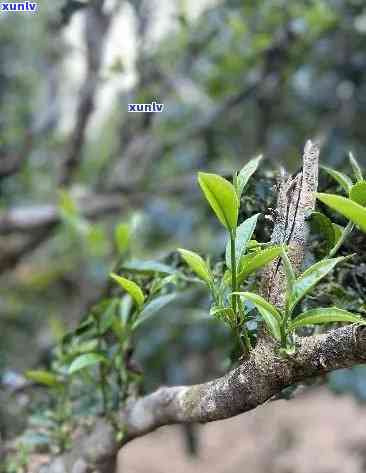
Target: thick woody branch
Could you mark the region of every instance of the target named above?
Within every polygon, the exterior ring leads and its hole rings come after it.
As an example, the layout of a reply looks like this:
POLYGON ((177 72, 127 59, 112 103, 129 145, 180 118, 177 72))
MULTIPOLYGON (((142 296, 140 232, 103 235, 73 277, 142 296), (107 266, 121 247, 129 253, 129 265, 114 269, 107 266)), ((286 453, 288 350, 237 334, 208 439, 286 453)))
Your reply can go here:
MULTIPOLYGON (((19 207, 12 209, 0 216, 0 235, 5 235, 18 232, 30 232, 39 231, 48 226, 60 223, 61 219, 61 213, 58 205, 45 204, 44 205, 19 207)), ((124 208, 128 199, 122 197, 121 193, 109 193, 111 194, 89 195, 85 197, 77 200, 77 206, 81 215, 91 219, 117 212, 124 208)))
POLYGON ((297 350, 295 355, 287 358, 279 356, 277 349, 269 346, 262 345, 254 350, 249 359, 226 375, 210 382, 193 386, 163 387, 149 395, 130 402, 120 414, 120 422, 124 432, 124 437, 121 443, 117 443, 115 433, 109 423, 102 419, 98 420, 92 432, 83 435, 75 440, 73 450, 34 471, 41 473, 85 473, 91 471, 102 473, 109 471, 117 453, 122 444, 168 424, 216 421, 241 414, 257 407, 279 393, 285 387, 312 377, 322 375, 335 369, 346 368, 366 361, 366 328, 362 326, 350 326, 334 329, 326 334, 296 339, 297 350))

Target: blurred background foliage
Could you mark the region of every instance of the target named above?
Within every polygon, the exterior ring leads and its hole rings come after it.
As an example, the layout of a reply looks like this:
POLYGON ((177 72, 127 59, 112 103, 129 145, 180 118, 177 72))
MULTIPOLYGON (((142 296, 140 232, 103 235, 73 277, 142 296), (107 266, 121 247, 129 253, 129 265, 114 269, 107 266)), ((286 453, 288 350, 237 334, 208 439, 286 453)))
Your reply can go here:
MULTIPOLYGON (((105 294, 108 273, 115 267, 123 235, 116 236, 117 225, 126 223, 129 235, 128 256, 137 259, 154 259, 179 265, 175 248, 183 246, 216 258, 222 255, 226 238, 199 193, 195 175, 200 168, 229 176, 256 154, 263 153, 266 160, 243 200, 243 217, 274 206, 275 174, 281 164, 294 172, 299 166, 302 147, 309 136, 322 144, 321 161, 348 172, 346 154, 351 149, 362 165, 366 166, 366 137, 363 124, 366 117, 366 8, 362 0, 280 0, 174 1, 124 0, 108 1, 42 0, 36 15, 0 14, 0 264, 1 284, 0 307, 0 432, 6 438, 24 428, 22 413, 31 408, 27 392, 12 393, 22 382, 22 371, 50 364, 50 350, 66 331, 76 326, 91 306, 105 294), (165 105, 163 114, 127 114, 127 103, 148 103, 154 100, 165 105), (117 34, 130 46, 107 55, 117 34)), ((222 373, 228 367, 232 341, 223 326, 207 316, 208 299, 205 290, 192 288, 139 331, 136 356, 144 368, 146 390, 165 383, 195 383, 222 373)), ((339 300, 339 306, 359 311, 365 299, 366 277, 365 256, 359 257, 317 289, 314 299, 339 300)), ((366 399, 366 374, 362 367, 333 374, 330 385, 338 391, 352 390, 360 399, 366 399)), ((358 233, 342 252, 356 252, 365 245, 365 237, 358 233)), ((262 216, 256 238, 268 240, 272 226, 262 216)), ((321 175, 321 190, 335 189, 329 177, 321 175)))

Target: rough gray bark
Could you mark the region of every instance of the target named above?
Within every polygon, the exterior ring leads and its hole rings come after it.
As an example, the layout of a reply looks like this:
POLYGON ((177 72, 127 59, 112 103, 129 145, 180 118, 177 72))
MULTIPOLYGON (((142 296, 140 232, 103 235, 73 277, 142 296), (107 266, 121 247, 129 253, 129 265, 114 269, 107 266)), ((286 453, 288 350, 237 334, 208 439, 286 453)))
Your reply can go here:
MULTIPOLYGON (((279 191, 277 205, 273 216, 274 222, 274 227, 271 240, 273 244, 286 244, 288 248, 288 253, 296 274, 300 271, 303 262, 308 234, 306 219, 315 208, 315 194, 318 184, 318 164, 320 151, 319 146, 308 140, 304 149, 302 170, 294 177, 283 176, 279 191)), ((281 266, 281 262, 279 258, 272 263, 264 273, 262 280, 262 292, 264 297, 275 305, 280 307, 283 302, 285 279, 285 274, 281 266)))
MULTIPOLYGON (((104 419, 98 419, 92 431, 80 433, 71 451, 34 470, 38 473, 83 473, 92 472, 105 473, 112 472, 118 449, 124 444, 161 426, 176 423, 210 422, 238 415, 255 408, 277 395, 286 387, 313 377, 319 376, 336 369, 345 368, 366 362, 366 326, 349 325, 321 335, 295 338, 296 352, 290 356, 281 356, 277 344, 263 332, 259 334, 259 341, 249 357, 236 368, 220 378, 200 385, 172 387, 163 387, 150 395, 129 401, 127 405, 118 415, 118 423, 123 431, 123 438, 119 443, 111 425, 104 419)), ((306 217, 315 205, 315 192, 317 188, 319 148, 308 140, 303 157, 303 171, 294 177, 284 180, 280 189, 272 242, 285 243, 289 246, 289 255, 297 272, 301 269, 307 237, 306 217)), ((263 274, 263 291, 270 300, 278 305, 282 304, 284 285, 284 276, 278 260, 263 274)))

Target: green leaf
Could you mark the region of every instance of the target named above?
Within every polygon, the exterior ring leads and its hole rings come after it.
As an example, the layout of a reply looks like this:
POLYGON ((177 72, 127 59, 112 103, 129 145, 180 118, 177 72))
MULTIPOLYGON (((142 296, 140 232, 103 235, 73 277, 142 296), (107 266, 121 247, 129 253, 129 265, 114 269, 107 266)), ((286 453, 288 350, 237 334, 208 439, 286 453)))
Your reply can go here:
POLYGON ((116 226, 115 233, 115 240, 119 254, 123 254, 128 248, 130 243, 130 229, 128 224, 121 223, 116 226))
POLYGON ((155 298, 151 302, 147 303, 142 311, 139 315, 137 320, 134 323, 132 328, 135 329, 143 323, 154 315, 158 313, 161 309, 170 303, 177 298, 177 293, 165 295, 155 298))
POLYGON ((347 198, 331 194, 317 193, 317 197, 319 200, 344 216, 360 227, 362 231, 366 232, 366 208, 347 198))
POLYGON ((292 321, 289 328, 291 330, 304 326, 309 325, 323 324, 336 322, 340 322, 361 323, 365 321, 359 316, 351 313, 345 310, 334 307, 330 307, 328 308, 320 308, 309 310, 301 314, 292 321))
POLYGON ((71 364, 68 370, 68 374, 72 374, 85 368, 93 366, 99 363, 107 363, 108 359, 103 355, 98 353, 88 353, 80 356, 75 359, 71 364))
POLYGON ((156 261, 146 260, 132 260, 125 263, 121 266, 121 270, 133 273, 151 275, 156 273, 166 275, 172 274, 176 272, 174 268, 164 264, 156 261))
MULTIPOLYGON (((258 218, 261 214, 257 214, 245 220, 237 229, 236 234, 236 241, 235 245, 236 257, 237 266, 239 266, 240 259, 246 253, 247 245, 253 234, 257 223, 258 218)), ((229 269, 231 269, 231 249, 230 238, 226 246, 226 264, 229 269)))
POLYGON ((268 329, 274 338, 279 341, 281 340, 281 331, 280 326, 282 317, 279 311, 271 304, 259 295, 253 293, 245 292, 232 293, 236 294, 241 296, 253 303, 262 317, 268 329))
POLYGON ((309 221, 311 228, 311 230, 322 235, 326 242, 326 248, 325 250, 327 254, 334 246, 336 242, 335 231, 334 227, 330 219, 321 212, 312 212, 309 221))
POLYGON ((239 200, 240 200, 242 194, 251 176, 255 173, 262 158, 262 155, 259 156, 249 161, 241 170, 238 174, 236 178, 236 190, 239 200))
POLYGON ((281 249, 281 256, 286 275, 288 292, 288 295, 292 293, 296 278, 292 265, 287 252, 286 250, 283 246, 281 249))
POLYGON ((280 313, 276 307, 264 299, 264 298, 257 294, 249 292, 234 292, 232 294, 234 295, 238 295, 248 300, 254 304, 258 309, 262 308, 268 312, 279 321, 281 321, 282 317, 280 313))
POLYGON ((139 308, 140 307, 144 304, 144 295, 141 288, 134 282, 130 280, 117 275, 118 274, 112 273, 111 272, 110 277, 113 279, 133 298, 139 308))
POLYGON ((281 341, 281 331, 280 324, 277 318, 273 316, 274 315, 263 307, 257 306, 257 308, 265 323, 268 329, 271 334, 277 341, 281 341))
POLYGON ((320 168, 327 172, 332 178, 336 180, 341 187, 345 190, 348 195, 353 184, 352 180, 346 175, 343 173, 323 165, 321 165, 320 168))
POLYGON ((245 256, 241 258, 239 266, 239 273, 237 278, 238 284, 242 284, 247 277, 254 272, 263 267, 272 261, 281 254, 281 246, 274 246, 245 256))
POLYGON ((39 384, 45 385, 49 387, 56 388, 62 387, 62 383, 61 383, 56 375, 48 371, 40 370, 28 370, 30 371, 26 371, 25 376, 28 380, 33 381, 39 384))
POLYGON ((119 299, 112 299, 109 303, 106 309, 101 316, 100 323, 100 333, 103 334, 107 332, 111 327, 116 314, 116 310, 119 303, 119 299))
POLYGON ((341 238, 344 230, 344 227, 335 223, 332 223, 334 231, 335 239, 335 244, 337 244, 339 239, 341 238))
POLYGON ((363 176, 362 171, 357 161, 352 152, 349 153, 349 158, 351 166, 353 170, 355 177, 357 181, 361 181, 363 180, 363 176))
POLYGON ((225 322, 230 324, 231 322, 235 320, 235 314, 232 308, 230 307, 219 307, 215 306, 210 309, 210 315, 214 317, 219 320, 221 320, 225 322))
POLYGON ((341 261, 342 261, 346 258, 343 257, 324 259, 316 263, 307 269, 300 277, 295 280, 293 287, 292 292, 289 298, 289 309, 291 313, 295 307, 300 300, 323 278, 341 261))
POLYGON ((350 198, 355 202, 364 207, 366 206, 366 181, 360 181, 353 185, 350 191, 350 198))
POLYGON ((212 276, 209 268, 205 261, 197 254, 191 251, 183 249, 178 249, 181 256, 187 264, 198 277, 204 281, 210 286, 212 283, 212 276))
POLYGON ((198 181, 203 192, 207 200, 221 223, 231 232, 233 232, 237 225, 239 206, 239 200, 232 184, 228 181, 219 175, 200 172, 198 175, 198 181))

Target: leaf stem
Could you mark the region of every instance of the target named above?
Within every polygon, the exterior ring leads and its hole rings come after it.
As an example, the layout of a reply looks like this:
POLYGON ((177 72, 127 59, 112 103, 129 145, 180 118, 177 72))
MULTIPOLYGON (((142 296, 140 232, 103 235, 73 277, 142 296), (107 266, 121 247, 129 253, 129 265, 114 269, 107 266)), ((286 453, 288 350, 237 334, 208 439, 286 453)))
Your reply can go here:
MULTIPOLYGON (((232 287, 232 292, 236 292, 237 290, 237 279, 236 258, 236 241, 235 243, 236 238, 235 231, 230 232, 231 255, 231 265, 232 287)), ((232 295, 232 307, 233 311, 237 316, 237 295, 232 295)))
MULTIPOLYGON (((252 346, 246 329, 244 325, 245 321, 245 313, 240 300, 239 296, 232 294, 232 308, 235 315, 235 326, 234 331, 237 338, 242 351, 248 353, 251 351, 252 346), (242 331, 244 338, 244 343, 242 338, 241 327, 243 327, 242 331), (239 308, 240 315, 237 313, 239 308)), ((232 231, 230 234, 231 264, 232 286, 232 292, 238 292, 237 275, 236 252, 236 232, 232 231)))
POLYGON ((330 251, 328 255, 329 258, 333 257, 338 251, 339 249, 343 244, 346 239, 354 229, 354 225, 353 222, 349 221, 347 225, 344 229, 338 241, 335 245, 330 251))

